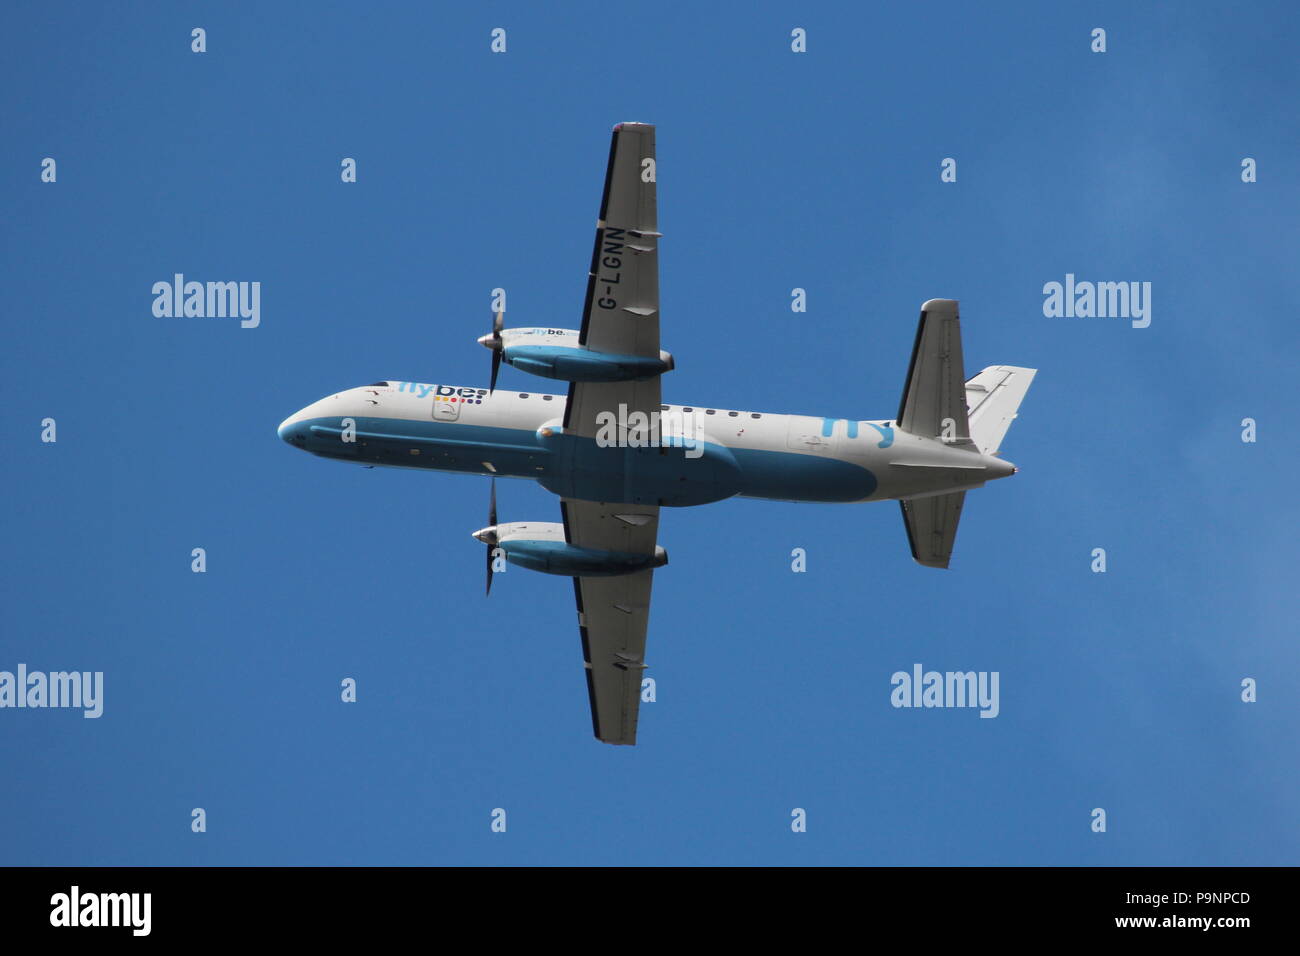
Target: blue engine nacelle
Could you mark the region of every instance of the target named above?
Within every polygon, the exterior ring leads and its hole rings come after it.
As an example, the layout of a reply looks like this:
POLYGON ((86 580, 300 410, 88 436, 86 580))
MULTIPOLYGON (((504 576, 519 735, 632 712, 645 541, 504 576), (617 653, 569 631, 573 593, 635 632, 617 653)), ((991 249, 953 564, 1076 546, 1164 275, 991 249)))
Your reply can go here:
POLYGON ((657 546, 653 554, 640 554, 578 547, 565 542, 564 525, 557 523, 515 522, 497 525, 475 532, 473 536, 493 548, 500 548, 509 563, 544 573, 568 576, 621 576, 665 565, 668 559, 665 548, 657 546))
POLYGON ((661 350, 657 357, 639 356, 595 351, 578 344, 579 333, 573 330, 541 328, 504 329, 497 340, 485 335, 483 343, 489 347, 500 347, 503 361, 518 369, 544 378, 581 382, 612 382, 645 379, 661 374, 674 368, 674 360, 670 353, 661 350))
POLYGON ((513 540, 499 544, 510 563, 545 573, 569 576, 620 576, 662 566, 668 562, 665 548, 657 546, 653 555, 597 550, 577 547, 564 542, 513 540))

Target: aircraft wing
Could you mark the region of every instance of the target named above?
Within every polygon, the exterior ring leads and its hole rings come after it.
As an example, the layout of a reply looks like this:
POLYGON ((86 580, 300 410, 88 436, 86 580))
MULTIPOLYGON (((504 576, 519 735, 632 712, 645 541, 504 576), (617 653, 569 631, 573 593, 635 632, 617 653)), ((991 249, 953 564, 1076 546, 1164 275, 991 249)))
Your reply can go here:
MULTIPOLYGON (((657 204, 655 173, 655 126, 625 122, 614 128, 589 274, 579 344, 594 351, 654 358, 660 357, 657 204)), ((563 423, 566 432, 586 437, 596 437, 596 415, 603 410, 617 415, 620 407, 649 414, 660 409, 660 377, 650 379, 635 382, 571 383, 563 423)))
MULTIPOLYGON (((635 744, 653 573, 651 569, 628 575, 573 578, 594 734, 599 739, 610 744, 635 744)), ((561 505, 567 543, 580 547, 636 553, 653 553, 656 546, 659 506, 591 502, 564 498, 561 505)))

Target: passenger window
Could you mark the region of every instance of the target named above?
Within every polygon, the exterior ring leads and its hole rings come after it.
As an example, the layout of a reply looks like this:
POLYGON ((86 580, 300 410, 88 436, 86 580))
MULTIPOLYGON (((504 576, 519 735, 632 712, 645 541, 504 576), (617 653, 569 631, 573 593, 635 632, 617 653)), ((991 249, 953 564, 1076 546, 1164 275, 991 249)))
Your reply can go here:
POLYGON ((731 411, 727 414, 731 417, 736 417, 740 414, 736 411, 731 411))

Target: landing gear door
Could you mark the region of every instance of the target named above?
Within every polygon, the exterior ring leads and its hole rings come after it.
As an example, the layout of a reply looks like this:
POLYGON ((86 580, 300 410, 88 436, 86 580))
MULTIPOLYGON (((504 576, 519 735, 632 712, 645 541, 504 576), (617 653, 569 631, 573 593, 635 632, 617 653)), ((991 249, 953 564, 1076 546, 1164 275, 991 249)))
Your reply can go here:
POLYGON ((460 402, 454 397, 435 396, 433 404, 433 419, 439 421, 455 421, 459 418, 460 402))
POLYGON ((787 433, 787 445, 789 449, 805 453, 824 455, 833 455, 838 433, 843 431, 844 425, 836 420, 797 416, 790 416, 787 433))

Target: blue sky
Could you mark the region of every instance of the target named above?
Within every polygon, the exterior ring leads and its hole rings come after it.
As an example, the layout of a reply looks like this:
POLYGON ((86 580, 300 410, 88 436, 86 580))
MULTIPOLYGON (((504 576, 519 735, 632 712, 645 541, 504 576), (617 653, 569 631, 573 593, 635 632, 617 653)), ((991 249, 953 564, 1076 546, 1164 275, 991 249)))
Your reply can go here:
MULTIPOLYGON (((6 7, 0 61, 6 406, 1 668, 103 670, 105 713, 0 710, 0 864, 1293 864, 1298 861, 1295 408, 1299 156, 1294 7, 1276 4, 854 5, 356 4, 22 4, 6 7), (896 507, 729 502, 665 513, 648 651, 659 700, 643 706, 638 747, 612 748, 592 740, 569 582, 513 568, 481 597, 486 482, 464 476, 358 469, 289 450, 274 434, 282 417, 325 394, 379 379, 486 385, 490 290, 506 287, 512 324, 578 327, 610 126, 625 119, 658 124, 663 342, 677 357, 665 401, 843 417, 894 415, 921 301, 960 299, 968 370, 1008 363, 1041 370, 1003 450, 1022 473, 969 495, 950 572, 913 565, 896 507), (151 286, 174 275, 262 282, 261 325, 153 317, 151 286), (1001 673, 1001 715, 890 707, 890 674, 913 666, 1001 673), (1152 282, 1152 323, 1044 317, 1042 286, 1065 278, 1152 282), (491 28, 507 29, 507 54, 488 52, 491 28), (357 158, 358 183, 340 183, 341 158, 357 158), (342 678, 358 680, 358 703, 339 702, 342 678), (808 549, 808 573, 790 572, 793 547, 808 549), (808 30, 808 53, 789 51, 792 28, 808 30), (1091 28, 1107 29, 1107 53, 1089 51, 1091 28), (958 182, 940 183, 942 158, 958 160, 958 182), (1242 157, 1258 160, 1258 183, 1241 182, 1242 157), (790 312, 793 287, 807 289, 808 313, 790 312), (1240 701, 1242 678, 1258 680, 1258 703, 1240 701), (207 53, 189 52, 194 26, 207 29, 207 53), (208 572, 189 571, 193 547, 207 549, 208 572), (57 419, 57 444, 39 441, 44 417, 57 419), (207 810, 208 833, 190 832, 193 807, 207 810), (1092 808, 1107 809, 1107 833, 1090 832, 1092 808), (1239 440, 1244 417, 1258 420, 1258 442, 1239 440), (808 811, 808 832, 791 833, 793 807, 808 811), (508 811, 507 833, 489 831, 494 807, 508 811), (39 181, 45 156, 57 159, 57 183, 39 181), (1106 574, 1088 568, 1095 547, 1107 549, 1106 574)), ((498 483, 502 520, 559 520, 553 496, 513 480, 498 483)), ((538 391, 539 381, 505 368, 502 387, 538 391)))

